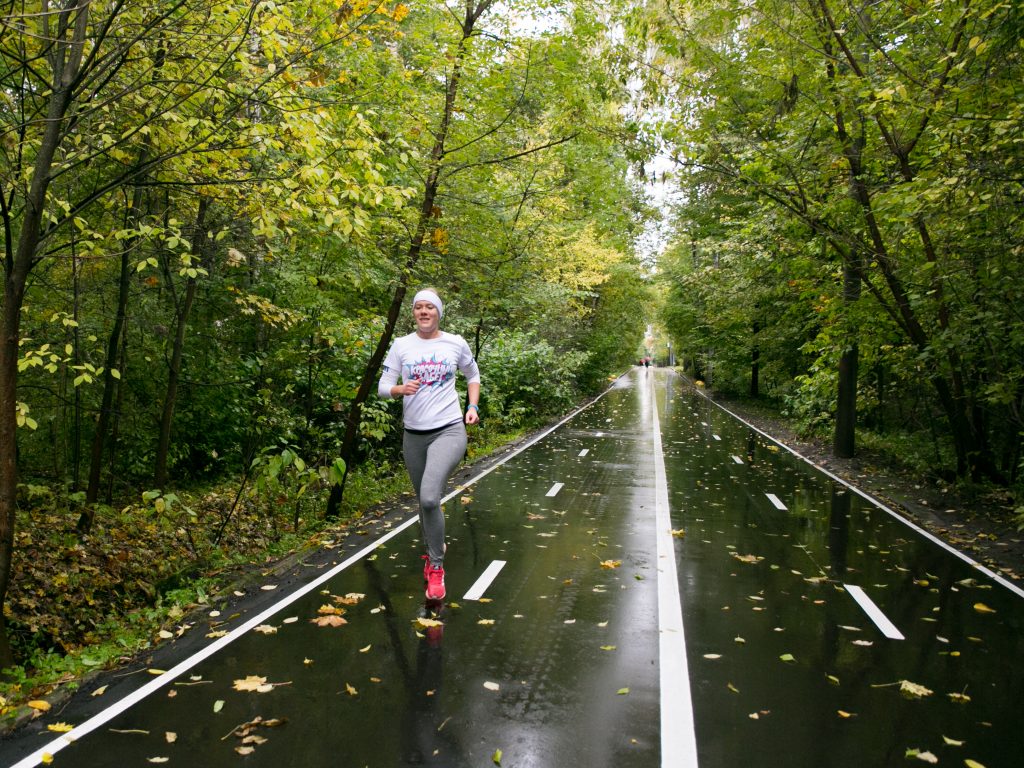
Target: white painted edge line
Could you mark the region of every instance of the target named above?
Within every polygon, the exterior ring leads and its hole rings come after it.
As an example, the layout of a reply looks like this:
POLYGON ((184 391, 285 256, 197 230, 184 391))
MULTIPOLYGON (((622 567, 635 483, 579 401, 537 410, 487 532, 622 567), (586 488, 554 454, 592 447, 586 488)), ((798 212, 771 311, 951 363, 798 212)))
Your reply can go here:
POLYGON ((713 400, 704 393, 694 388, 694 390, 712 404, 746 426, 770 440, 841 485, 847 488, 941 548, 949 552, 1023 599, 1024 589, 1013 583, 949 544, 894 510, 868 493, 804 456, 777 438, 762 430, 713 400))
POLYGON ((557 495, 560 490, 564 487, 564 483, 560 482, 555 482, 546 494, 546 497, 553 497, 557 495))
POLYGON ((873 601, 867 595, 862 588, 856 585, 844 584, 844 588, 858 604, 886 637, 895 640, 905 640, 904 636, 873 601))
POLYGON ((589 453, 589 449, 584 448, 586 449, 582 449, 578 455, 580 457, 584 457, 589 453))
POLYGON ((669 499, 655 390, 650 381, 653 430, 655 482, 655 515, 656 521, 659 642, 661 764, 663 768, 695 768, 698 764, 693 709, 680 595, 675 557, 675 547, 672 535, 669 499))
POLYGON ((788 509, 786 505, 774 494, 770 493, 766 493, 765 495, 771 502, 776 509, 784 511, 788 509))
MULTIPOLYGON (((169 684, 174 680, 289 605, 330 579, 418 521, 418 514, 400 523, 379 539, 371 543, 310 583, 305 585, 194 654, 140 688, 124 697, 68 732, 42 746, 8 768, 33 768, 42 762, 44 754, 53 755, 111 720, 152 693, 169 684)), ((512 451, 505 457, 456 488, 440 500, 444 504, 505 463, 542 440, 586 409, 594 405, 611 390, 611 385, 589 402, 575 409, 563 419, 512 451)))
POLYGON ((712 434, 713 439, 716 441, 721 441, 721 437, 717 434, 712 434))
POLYGON ((507 561, 496 560, 491 562, 477 580, 464 595, 462 599, 475 601, 480 599, 505 565, 507 561))
POLYGON ((743 459, 736 455, 732 455, 732 458, 735 463, 740 465, 744 464, 744 463, 743 459))

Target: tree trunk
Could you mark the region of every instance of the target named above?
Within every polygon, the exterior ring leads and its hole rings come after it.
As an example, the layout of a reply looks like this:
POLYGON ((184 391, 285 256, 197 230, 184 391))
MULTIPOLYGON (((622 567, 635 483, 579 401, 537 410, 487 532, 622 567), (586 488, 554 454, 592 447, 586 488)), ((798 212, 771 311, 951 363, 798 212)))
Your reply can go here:
MULTIPOLYGON (((755 399, 759 397, 760 350, 757 340, 757 335, 760 330, 760 323, 755 321, 752 328, 754 341, 751 351, 751 362, 750 379, 749 396, 755 399)), ((669 361, 670 366, 672 361, 669 361)))
POLYGON ((67 0, 65 8, 57 13, 59 27, 51 32, 48 17, 44 20, 44 31, 51 44, 48 60, 53 76, 47 111, 47 120, 38 149, 26 199, 16 249, 8 248, 5 254, 4 302, 0 316, 0 639, 0 668, 8 666, 11 661, 3 608, 10 581, 16 516, 17 470, 17 375, 22 307, 28 278, 35 263, 53 160, 64 136, 65 119, 73 94, 73 86, 79 74, 90 7, 88 2, 80 4, 75 0, 67 0))
POLYGON ((855 437, 857 402, 858 357, 859 352, 857 344, 853 344, 842 351, 838 367, 837 406, 834 433, 833 450, 835 455, 842 458, 852 458, 855 454, 855 437))
MULTIPOLYGON (((198 278, 187 278, 185 295, 176 314, 176 329, 171 358, 169 365, 167 386, 163 406, 155 461, 154 482, 156 487, 162 489, 166 486, 168 479, 167 464, 173 420, 179 382, 187 322, 193 305, 198 283, 198 278)), ((193 239, 193 252, 199 252, 202 247, 195 244, 204 242, 206 214, 210 203, 205 197, 200 199, 193 239)))
POLYGON ((493 0, 481 0, 475 4, 471 0, 467 0, 465 17, 461 26, 461 35, 445 93, 445 99, 431 154, 429 170, 425 182, 416 226, 407 248, 403 267, 388 310, 385 327, 366 367, 356 394, 347 412, 345 430, 339 454, 346 464, 342 482, 333 486, 328 499, 325 516, 330 519, 338 516, 349 470, 352 465, 357 445, 362 407, 375 387, 381 365, 388 349, 403 305, 409 282, 422 251, 440 183, 440 174, 445 154, 445 146, 458 95, 462 69, 467 52, 467 43, 480 16, 493 4, 493 0))
POLYGON ((131 247, 127 242, 121 256, 117 310, 115 321, 109 336, 104 366, 104 385, 101 405, 93 437, 88 485, 86 495, 86 506, 78 520, 78 530, 82 533, 88 533, 92 525, 94 516, 94 504, 98 498, 104 447, 111 419, 113 398, 117 382, 113 375, 113 371, 116 367, 126 318, 130 284, 130 267, 129 263, 131 247))

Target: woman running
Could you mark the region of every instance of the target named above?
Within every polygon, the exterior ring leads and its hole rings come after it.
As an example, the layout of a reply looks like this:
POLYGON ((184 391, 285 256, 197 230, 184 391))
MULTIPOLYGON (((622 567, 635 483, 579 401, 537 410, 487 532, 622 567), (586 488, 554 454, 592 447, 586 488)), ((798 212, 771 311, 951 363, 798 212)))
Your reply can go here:
POLYGON ((386 357, 378 387, 378 395, 385 398, 403 397, 403 450, 405 463, 416 493, 420 509, 421 534, 426 548, 424 574, 427 600, 439 601, 445 598, 443 559, 445 551, 445 521, 440 502, 445 484, 465 453, 467 444, 466 426, 479 422, 480 373, 470 349, 463 337, 441 331, 439 325, 443 312, 443 304, 436 291, 425 289, 416 293, 413 302, 413 316, 417 331, 395 340, 386 357), (464 417, 455 385, 457 370, 467 378, 467 405, 464 417))

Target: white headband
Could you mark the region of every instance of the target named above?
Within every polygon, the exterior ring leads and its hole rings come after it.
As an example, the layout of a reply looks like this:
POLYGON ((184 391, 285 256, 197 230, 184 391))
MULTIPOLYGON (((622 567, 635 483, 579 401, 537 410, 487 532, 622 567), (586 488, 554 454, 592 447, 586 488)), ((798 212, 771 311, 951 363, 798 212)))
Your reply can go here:
POLYGON ((419 301, 429 301, 438 311, 439 319, 442 319, 444 310, 442 301, 434 291, 428 289, 424 289, 416 292, 413 302, 413 308, 419 301))

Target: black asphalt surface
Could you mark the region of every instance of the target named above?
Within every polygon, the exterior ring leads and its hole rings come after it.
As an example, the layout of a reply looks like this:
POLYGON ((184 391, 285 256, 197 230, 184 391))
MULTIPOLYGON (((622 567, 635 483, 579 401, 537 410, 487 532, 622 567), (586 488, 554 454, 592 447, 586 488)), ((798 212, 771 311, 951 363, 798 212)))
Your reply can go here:
POLYGON ((41 751, 61 736, 43 727, 58 720, 92 729, 52 755, 56 766, 487 766, 836 766, 979 765, 989 768, 1024 766, 1024 673, 1020 670, 1023 596, 722 411, 666 371, 636 369, 620 379, 595 403, 452 497, 448 504, 447 600, 440 606, 425 604, 417 525, 398 530, 403 517, 370 528, 357 549, 350 543, 260 593, 262 602, 240 617, 212 616, 153 658, 169 675, 140 672, 96 698, 89 691, 0 745, 0 763, 38 765, 41 751), (656 499, 653 405, 658 406, 691 690, 660 690, 656 499), (662 753, 662 730, 696 729, 696 757, 662 753), (859 586, 904 639, 888 638, 850 593, 859 586), (662 726, 665 697, 693 701, 693 726, 673 708, 662 726), (504 562, 479 601, 463 598, 468 588, 504 562), (212 630, 241 626, 248 618, 262 625, 226 638, 206 638, 212 630), (115 715, 102 709, 133 689, 140 700, 115 715), (317 578, 327 578, 275 612, 272 603, 317 578), (224 646, 195 664, 184 659, 212 642, 224 646), (321 618, 345 624, 319 627, 321 618))

